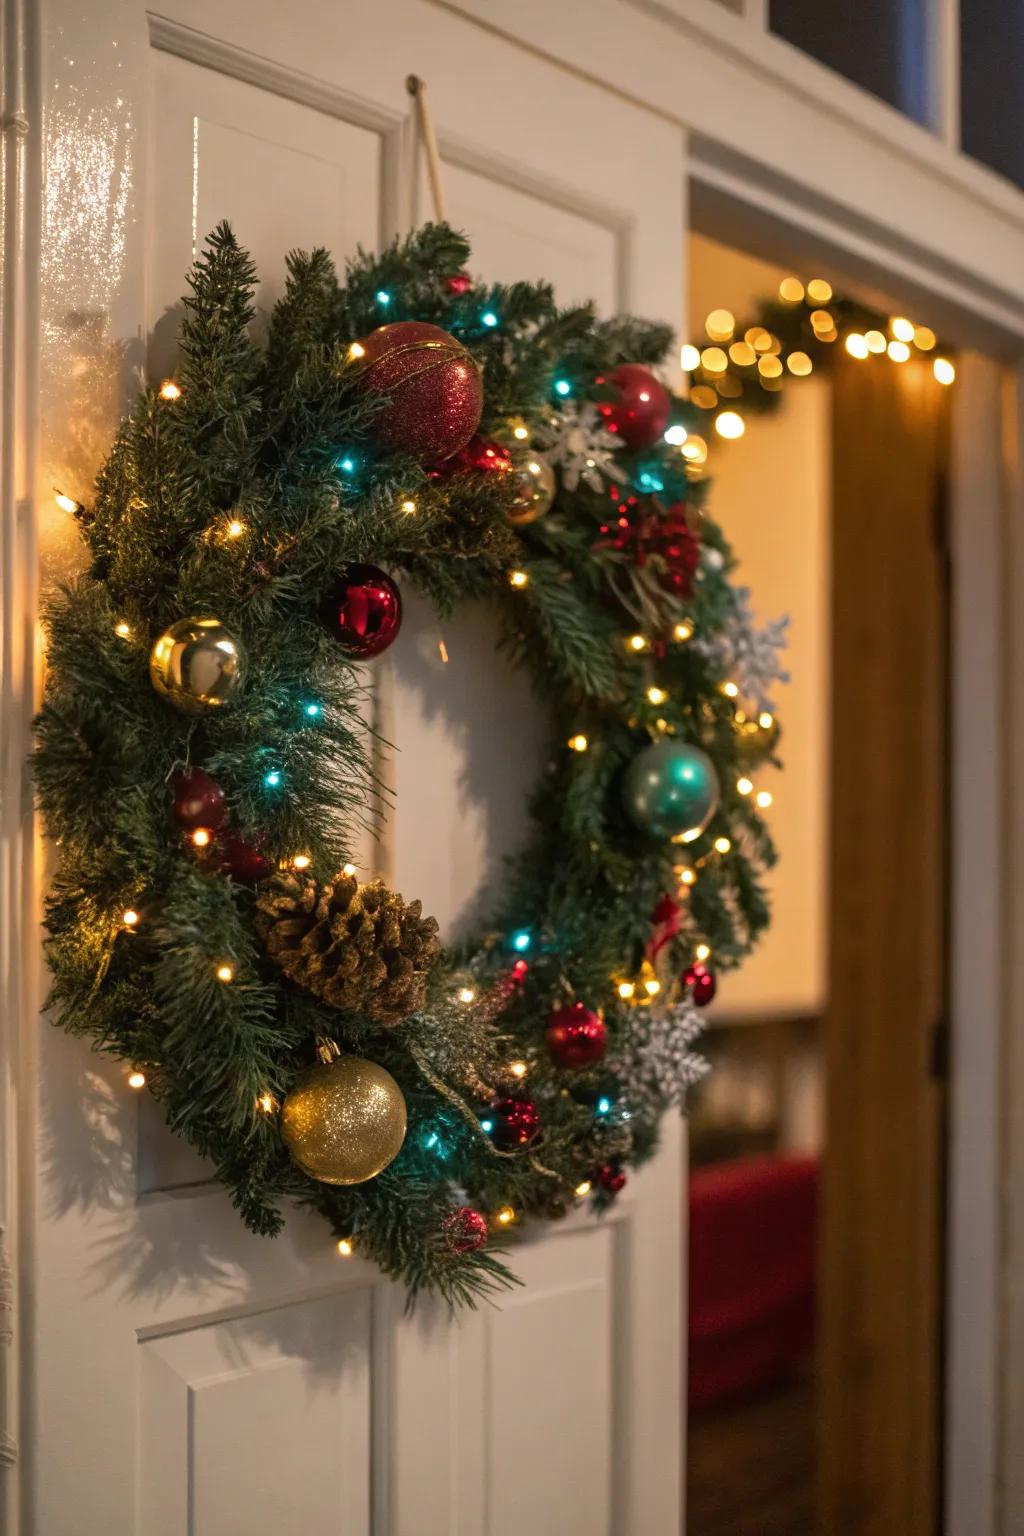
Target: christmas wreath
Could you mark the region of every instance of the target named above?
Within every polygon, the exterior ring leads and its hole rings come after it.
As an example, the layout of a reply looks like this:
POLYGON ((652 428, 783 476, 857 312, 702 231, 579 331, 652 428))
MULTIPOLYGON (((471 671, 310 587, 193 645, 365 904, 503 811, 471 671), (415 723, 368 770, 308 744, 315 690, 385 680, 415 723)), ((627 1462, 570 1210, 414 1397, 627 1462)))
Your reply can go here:
POLYGON ((70 501, 91 557, 87 571, 48 602, 48 672, 34 759, 40 801, 60 862, 46 912, 56 1021, 123 1061, 129 1082, 154 1094, 173 1129, 209 1159, 250 1229, 276 1234, 287 1199, 319 1210, 345 1252, 360 1251, 407 1285, 466 1303, 513 1279, 487 1238, 527 1216, 558 1216, 583 1199, 603 1208, 656 1144, 659 1120, 702 1071, 690 1047, 718 971, 738 964, 769 919, 760 877, 774 856, 752 774, 774 752, 778 730, 770 700, 782 628, 757 629, 723 534, 703 508, 708 483, 685 455, 695 408, 670 394, 655 374, 672 341, 667 327, 557 307, 547 284, 482 285, 466 274, 467 243, 440 223, 374 257, 359 254, 341 284, 325 251, 294 255, 262 342, 254 339, 254 267, 225 224, 213 233, 188 280, 176 378, 141 394, 120 431, 88 506, 70 501), (532 800, 528 833, 483 931, 443 953, 434 919, 351 863, 354 834, 386 805, 361 711, 369 662, 397 637, 402 609, 397 573, 444 613, 481 596, 501 615, 503 647, 529 671, 553 722, 550 756, 532 800))

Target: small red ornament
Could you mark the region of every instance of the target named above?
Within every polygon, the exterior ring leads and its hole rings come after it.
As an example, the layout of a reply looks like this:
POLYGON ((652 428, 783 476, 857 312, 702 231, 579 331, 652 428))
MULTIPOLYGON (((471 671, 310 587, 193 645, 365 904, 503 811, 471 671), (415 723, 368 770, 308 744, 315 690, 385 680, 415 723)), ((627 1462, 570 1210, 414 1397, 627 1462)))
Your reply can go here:
POLYGON ((637 364, 622 364, 608 375, 599 377, 596 383, 611 386, 616 392, 616 398, 599 402, 597 408, 608 431, 618 435, 632 449, 641 449, 653 446, 663 434, 671 412, 671 399, 665 388, 647 368, 637 364))
POLYGON ((612 1194, 618 1194, 627 1183, 627 1176, 618 1164, 609 1162, 599 1166, 595 1173, 594 1180, 601 1188, 612 1194))
POLYGON ((469 1206, 461 1206, 451 1211, 443 1218, 441 1226, 445 1241, 450 1251, 458 1255, 479 1250, 486 1244, 488 1233, 487 1220, 481 1213, 469 1206))
POLYGON ((703 965, 695 963, 688 968, 683 977, 683 982, 685 986, 691 989, 693 1000, 697 1006, 705 1006, 713 1000, 717 989, 717 983, 714 974, 703 965))
POLYGON ((269 877, 271 870, 270 862, 256 844, 234 831, 229 830, 218 838, 214 853, 217 866, 223 871, 242 884, 255 884, 269 877))
POLYGON ((501 474, 510 473, 512 469, 512 458, 508 449, 496 441, 475 434, 465 445, 443 463, 443 469, 496 473, 501 474))
POLYGON ((546 1030, 546 1041, 549 1054, 556 1066, 568 1070, 581 1070, 596 1064, 604 1055, 607 1043, 607 1028, 603 1019, 579 1001, 556 1009, 550 1015, 546 1030))
POLYGON ((392 579, 373 565, 353 564, 346 569, 321 603, 321 618, 334 636, 354 658, 364 660, 373 658, 389 647, 399 632, 402 616, 401 593, 392 579))
POLYGON ((389 399, 374 420, 373 430, 380 441, 393 448, 402 449, 425 461, 448 458, 467 443, 479 425, 483 404, 482 374, 473 357, 455 338, 439 327, 416 321, 402 321, 380 326, 364 341, 364 381, 366 388, 389 399))
POLYGON ((540 1118, 535 1105, 529 1101, 508 1098, 496 1101, 491 1109, 489 1117, 492 1123, 492 1138, 496 1146, 505 1151, 527 1147, 538 1135, 540 1128, 540 1118))
POLYGON ((445 282, 447 290, 455 296, 462 296, 472 287, 472 278, 467 272, 461 271, 446 277, 445 282))
POLYGON ((175 773, 172 779, 172 814, 179 825, 188 830, 204 827, 215 830, 223 824, 227 813, 225 794, 220 785, 201 768, 191 767, 175 773))
POLYGON ((653 962, 661 951, 680 931, 682 909, 679 902, 668 893, 664 893, 659 899, 651 913, 652 934, 647 946, 646 953, 648 960, 653 962))

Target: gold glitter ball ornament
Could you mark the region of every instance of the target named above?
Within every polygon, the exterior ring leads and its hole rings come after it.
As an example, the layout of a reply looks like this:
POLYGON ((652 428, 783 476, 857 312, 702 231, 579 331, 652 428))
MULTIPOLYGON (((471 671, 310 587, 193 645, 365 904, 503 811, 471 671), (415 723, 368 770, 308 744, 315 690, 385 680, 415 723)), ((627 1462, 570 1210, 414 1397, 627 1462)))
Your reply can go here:
POLYGON ((395 1079, 381 1065, 344 1053, 329 1063, 316 1065, 305 1072, 283 1102, 280 1121, 281 1135, 295 1162, 309 1176, 328 1185, 354 1185, 376 1177, 398 1154, 405 1138, 407 1122, 406 1102, 395 1079))
POLYGON ((514 445, 510 450, 515 488, 515 497, 507 518, 513 526, 524 526, 541 518, 549 511, 555 499, 557 484, 555 473, 551 465, 530 447, 514 445))
POLYGON ((243 680, 244 662, 240 644, 217 618, 209 617, 190 617, 175 622, 154 643, 150 656, 150 678, 155 691, 183 713, 196 715, 215 710, 227 703, 239 688, 243 680))

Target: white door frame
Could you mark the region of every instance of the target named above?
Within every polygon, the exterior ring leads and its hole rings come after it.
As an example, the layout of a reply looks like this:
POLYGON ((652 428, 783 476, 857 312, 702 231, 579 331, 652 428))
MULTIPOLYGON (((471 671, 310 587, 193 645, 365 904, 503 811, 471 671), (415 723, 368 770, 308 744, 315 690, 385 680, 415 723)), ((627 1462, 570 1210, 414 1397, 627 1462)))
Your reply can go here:
POLYGON ((1024 766, 1024 728, 1003 701, 1014 700, 1024 678, 1024 622, 1018 617, 1024 569, 1024 193, 956 151, 958 62, 955 0, 929 0, 933 133, 768 33, 765 0, 590 0, 586 6, 519 0, 513 16, 501 0, 437 0, 444 5, 642 103, 688 135, 693 212, 720 232, 730 218, 735 240, 770 255, 772 241, 821 257, 879 293, 915 305, 967 350, 954 398, 951 531, 954 570, 951 670, 951 1045, 946 1352, 945 1523, 948 1536, 1009 1536, 1024 1528, 1024 1466, 1015 1451, 1024 1435, 1024 1181, 1013 1176, 1024 1164, 1024 946, 1014 944, 1024 890, 1013 874, 1024 867, 1024 811, 1013 791, 1024 766))
MULTIPOLYGON (((989 364, 971 360, 955 397, 955 484, 953 536, 958 572, 954 598, 951 1178, 947 1462, 947 1514, 950 1536, 993 1536, 1024 1528, 1024 1474, 1012 1452, 1024 1431, 1024 1280, 1015 1273, 1024 1243, 1024 1193, 1010 1177, 1024 1157, 1024 946, 1011 949, 1022 894, 1011 875, 1024 865, 1024 811, 1011 791, 1024 765, 1024 726, 1003 708, 1024 675, 1024 630, 1014 600, 1024 574, 1024 196, 990 172, 957 155, 947 140, 954 113, 939 114, 947 137, 934 136, 764 33, 764 7, 749 2, 740 16, 707 0, 520 0, 512 13, 503 0, 436 0, 437 4, 624 95, 692 134, 693 185, 742 209, 746 227, 782 227, 888 290, 927 296, 928 310, 971 345, 1003 359, 998 421, 978 404, 993 388, 989 364)), ((35 554, 29 507, 36 431, 31 353, 21 342, 37 304, 25 240, 37 217, 38 143, 25 135, 25 104, 36 59, 32 0, 7 0, 1 11, 5 65, 3 118, 5 305, 0 321, 0 445, 3 509, 0 703, 5 727, 0 752, 0 904, 9 914, 0 928, 0 1007, 8 1020, 34 1012, 35 936, 28 896, 35 834, 21 771, 34 692, 35 554)), ((17 1113, 17 1033, 0 1028, 0 1228, 12 1223, 19 1138, 27 1150, 34 1128, 17 1113)), ((18 1381, 0 1345, 0 1418, 12 1423, 18 1381)), ((935 73, 952 77, 948 0, 935 6, 947 46, 935 73)))

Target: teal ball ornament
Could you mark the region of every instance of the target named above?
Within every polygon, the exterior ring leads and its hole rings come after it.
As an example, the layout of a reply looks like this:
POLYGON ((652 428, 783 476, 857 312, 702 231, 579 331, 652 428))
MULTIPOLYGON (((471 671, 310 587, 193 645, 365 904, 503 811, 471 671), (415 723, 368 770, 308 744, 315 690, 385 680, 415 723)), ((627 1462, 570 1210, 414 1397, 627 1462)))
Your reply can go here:
POLYGON ((716 811, 721 794, 714 763, 702 749, 687 743, 666 739, 654 743, 642 750, 627 769, 623 785, 623 803, 628 816, 640 830, 655 838, 678 838, 690 842, 703 831, 716 811))

